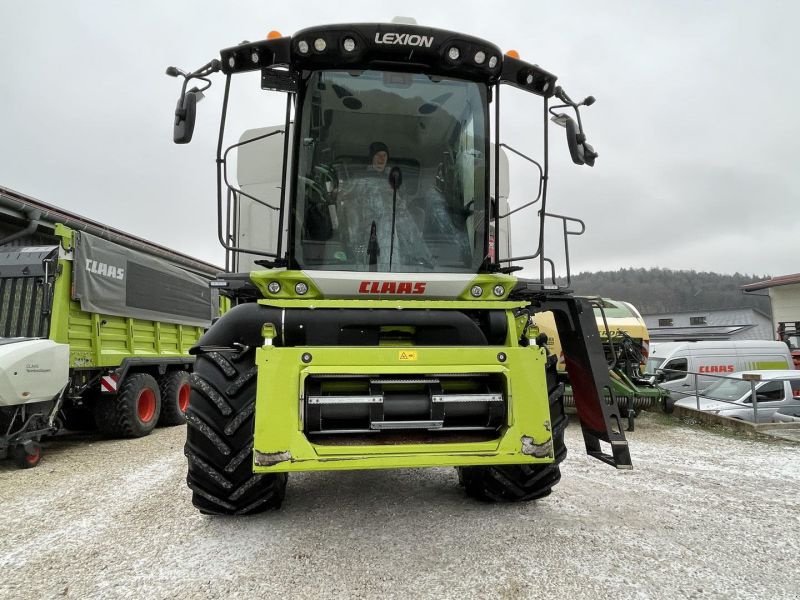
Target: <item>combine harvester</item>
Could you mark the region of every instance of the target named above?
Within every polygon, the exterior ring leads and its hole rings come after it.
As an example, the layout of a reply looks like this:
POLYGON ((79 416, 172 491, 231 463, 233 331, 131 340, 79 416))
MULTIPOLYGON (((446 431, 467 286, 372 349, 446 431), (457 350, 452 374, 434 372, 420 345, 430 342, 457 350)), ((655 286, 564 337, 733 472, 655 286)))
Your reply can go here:
POLYGON ((559 464, 565 459, 563 385, 557 380, 556 357, 531 341, 531 317, 549 310, 554 316, 588 454, 620 469, 632 468, 591 303, 558 285, 543 239, 547 219, 564 225, 565 236, 578 234, 567 226, 581 221, 550 212, 547 196, 549 119, 565 128, 572 162, 592 166, 597 155, 586 141, 579 110, 595 100, 572 101, 551 73, 473 36, 406 23, 325 25, 224 49, 220 56, 190 74, 170 66, 166 74, 184 79, 174 118, 174 142, 187 143, 192 139, 198 102, 218 71, 226 77, 217 156, 219 239, 226 250, 229 274, 212 283, 238 303, 211 327, 191 352, 196 356, 187 432, 188 482, 195 506, 205 514, 250 514, 281 505, 289 471, 455 466, 467 495, 486 501, 525 501, 545 497, 560 478, 559 464), (251 132, 226 148, 225 129, 232 80, 241 74, 259 72, 261 89, 286 95, 284 127, 251 132), (511 86, 540 101, 543 130, 541 162, 500 142, 500 95, 511 86), (502 147, 521 155, 538 170, 538 196, 525 205, 506 212, 500 203, 498 165, 502 147), (510 216, 532 205, 539 215, 529 222, 534 250, 526 256, 498 256, 510 216), (271 145, 279 159, 270 164, 245 148, 260 143, 271 145), (538 261, 538 280, 515 278, 523 260, 538 261), (227 171, 235 155, 240 181, 227 171))
POLYGON ((63 429, 97 429, 111 437, 139 437, 149 434, 156 425, 184 424, 189 395, 189 375, 194 359, 187 353, 218 313, 219 299, 207 285, 219 268, 41 202, 8 189, 0 188, 0 460, 10 454, 20 467, 36 467, 41 457, 40 440, 63 429))

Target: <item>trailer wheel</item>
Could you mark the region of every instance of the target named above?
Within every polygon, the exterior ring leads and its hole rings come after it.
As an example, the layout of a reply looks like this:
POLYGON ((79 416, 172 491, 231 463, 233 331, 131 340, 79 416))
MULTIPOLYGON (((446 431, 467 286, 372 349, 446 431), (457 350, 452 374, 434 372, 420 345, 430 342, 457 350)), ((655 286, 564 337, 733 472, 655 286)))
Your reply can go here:
POLYGON ((157 425, 164 426, 171 426, 182 425, 186 423, 185 413, 189 405, 191 388, 190 383, 190 374, 185 371, 173 371, 162 377, 159 382, 161 397, 161 412, 157 425))
POLYGON ((243 351, 198 352, 191 380, 192 393, 187 413, 187 437, 185 451, 188 461, 187 484, 193 493, 192 502, 202 513, 211 515, 254 514, 273 508, 279 508, 284 498, 287 479, 286 473, 268 474, 254 474, 252 470, 256 381, 255 350, 247 349, 243 351))
POLYGON ((35 442, 27 442, 25 445, 21 444, 14 447, 12 452, 14 461, 17 466, 24 469, 36 467, 39 463, 41 459, 41 446, 35 442))
POLYGON ((126 377, 120 386, 116 397, 101 398, 95 401, 94 406, 95 421, 100 431, 108 436, 131 438, 147 436, 157 424, 161 408, 161 395, 155 378, 145 373, 135 373, 126 377))
POLYGON ((459 484, 464 487, 467 495, 480 500, 490 502, 510 502, 535 500, 548 496, 554 487, 560 480, 560 469, 558 465, 566 458, 567 450, 564 441, 564 434, 568 421, 564 408, 564 384, 558 382, 555 361, 549 361, 546 369, 554 455, 554 463, 548 464, 458 467, 459 484))

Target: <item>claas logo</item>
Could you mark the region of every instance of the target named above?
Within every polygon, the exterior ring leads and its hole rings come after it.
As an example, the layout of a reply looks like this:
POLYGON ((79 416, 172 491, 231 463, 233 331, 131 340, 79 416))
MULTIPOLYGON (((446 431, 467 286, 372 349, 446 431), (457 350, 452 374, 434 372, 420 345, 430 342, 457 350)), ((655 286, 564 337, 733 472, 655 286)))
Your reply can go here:
POLYGON ((704 365, 699 367, 699 373, 731 373, 735 370, 733 365, 704 365))
POLYGON ((424 294, 426 287, 426 282, 409 282, 387 281, 367 281, 360 282, 359 289, 359 294, 398 294, 419 295, 424 294))

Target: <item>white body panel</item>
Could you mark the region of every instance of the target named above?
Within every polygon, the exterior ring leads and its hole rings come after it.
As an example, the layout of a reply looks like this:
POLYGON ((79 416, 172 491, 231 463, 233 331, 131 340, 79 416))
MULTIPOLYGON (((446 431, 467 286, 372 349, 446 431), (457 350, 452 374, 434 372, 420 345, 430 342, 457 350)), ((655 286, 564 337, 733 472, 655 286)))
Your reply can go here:
POLYGON ((475 275, 464 273, 395 273, 332 271, 310 271, 303 271, 314 283, 326 298, 352 298, 356 297, 368 299, 396 298, 433 300, 434 299, 454 299, 462 294, 473 279, 475 275))
MULTIPOLYGON (((239 187, 243 192, 275 207, 279 207, 280 203, 285 134, 279 133, 272 136, 239 147, 237 154, 237 164, 236 177, 239 187)), ((240 200, 240 209, 236 219, 236 245, 243 248, 272 252, 276 252, 279 213, 243 195, 240 200)), ((234 271, 243 272, 262 269, 253 261, 268 258, 257 254, 237 253, 234 271)), ((239 140, 243 142, 276 131, 283 130, 283 125, 246 130, 239 140)), ((284 220, 283 243, 284 249, 287 241, 287 216, 284 220)), ((291 128, 290 130, 289 154, 291 157, 291 128)), ((286 197, 288 205, 290 182, 286 197)))
POLYGON ((68 383, 69 346, 44 339, 24 339, 14 340, 4 339, 0 345, 0 407, 53 400, 68 383))

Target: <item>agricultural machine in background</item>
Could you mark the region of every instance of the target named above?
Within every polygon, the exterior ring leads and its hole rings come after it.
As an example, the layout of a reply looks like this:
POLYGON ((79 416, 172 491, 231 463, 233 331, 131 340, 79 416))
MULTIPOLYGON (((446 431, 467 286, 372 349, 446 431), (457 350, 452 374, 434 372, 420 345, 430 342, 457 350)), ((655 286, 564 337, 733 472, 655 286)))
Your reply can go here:
POLYGON ((559 464, 565 457, 563 384, 557 379, 557 358, 532 339, 531 318, 546 310, 553 313, 588 454, 620 469, 632 466, 591 304, 557 283, 554 262, 545 252, 544 229, 549 218, 565 223, 577 221, 548 211, 548 127, 551 120, 565 128, 572 162, 592 166, 597 155, 586 141, 579 109, 595 100, 572 101, 554 75, 473 36, 408 23, 325 25, 224 49, 219 58, 188 74, 170 66, 166 73, 184 79, 175 115, 174 142, 187 143, 192 139, 197 101, 219 71, 226 79, 217 155, 219 240, 226 250, 226 273, 211 283, 236 301, 192 349, 196 359, 187 423, 188 482, 196 508, 206 514, 250 514, 281 505, 289 471, 455 466, 468 496, 491 501, 533 500, 548 495, 560 478, 559 464), (497 165, 502 147, 523 154, 501 142, 500 93, 511 86, 541 100, 544 130, 541 162, 525 156, 538 170, 538 196, 523 207, 503 211, 497 165), (233 76, 258 72, 262 90, 286 95, 284 126, 249 134, 225 148, 225 128, 233 76), (530 206, 537 208, 535 251, 514 257, 501 239, 511 216, 530 206), (252 162, 247 145, 269 143, 279 150, 275 162, 252 162), (513 276, 525 259, 538 261, 538 280, 513 276), (227 171, 237 150, 239 182, 227 171))
MULTIPOLYGON (((662 405, 670 393, 656 385, 654 378, 645 374, 644 369, 649 355, 650 335, 643 318, 637 309, 630 303, 606 298, 592 298, 591 303, 594 311, 614 394, 614 398, 621 413, 628 418, 628 430, 633 431, 635 418, 641 410, 662 405)), ((565 406, 574 406, 574 400, 566 368, 566 364, 553 317, 550 313, 536 314, 533 324, 537 335, 545 335, 539 340, 545 344, 550 352, 558 357, 557 367, 560 379, 566 384, 565 393, 565 406)))

